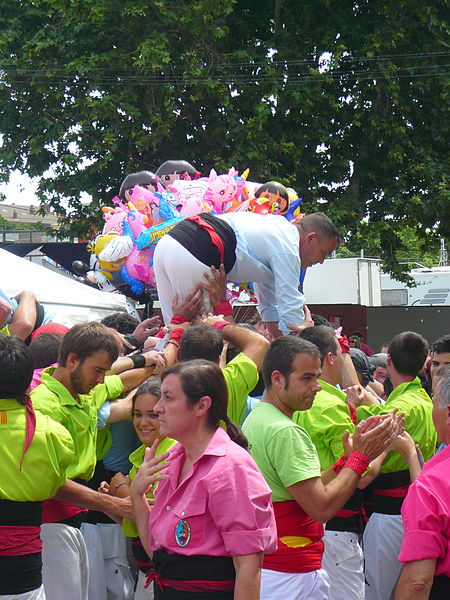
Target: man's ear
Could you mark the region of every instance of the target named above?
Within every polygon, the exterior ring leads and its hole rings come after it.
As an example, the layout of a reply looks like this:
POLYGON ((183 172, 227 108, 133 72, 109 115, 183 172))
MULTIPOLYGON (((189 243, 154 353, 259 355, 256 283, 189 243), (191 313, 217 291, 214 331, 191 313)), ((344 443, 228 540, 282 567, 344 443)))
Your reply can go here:
POLYGON ((285 385, 285 378, 283 374, 278 370, 274 370, 271 374, 271 380, 272 386, 276 389, 284 389, 285 385))
POLYGON ((330 366, 334 366, 334 358, 332 353, 331 352, 327 352, 325 356, 323 361, 322 366, 322 368, 324 364, 330 366))
POLYGON ((66 360, 66 364, 65 366, 71 370, 75 369, 79 366, 81 361, 80 360, 77 354, 73 353, 69 353, 66 360))
POLYGON ((310 232, 306 234, 306 237, 308 241, 311 241, 317 238, 317 233, 315 232, 310 232))

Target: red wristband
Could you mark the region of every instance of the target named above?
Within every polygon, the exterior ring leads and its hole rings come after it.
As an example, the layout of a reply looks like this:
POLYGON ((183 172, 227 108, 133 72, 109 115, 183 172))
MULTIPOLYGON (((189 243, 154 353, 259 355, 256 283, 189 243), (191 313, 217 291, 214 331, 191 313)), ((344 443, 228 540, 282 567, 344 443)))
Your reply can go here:
POLYGON ((356 450, 351 453, 347 460, 345 464, 345 468, 349 468, 359 475, 361 478, 367 470, 369 466, 370 462, 370 458, 362 452, 356 450))
POLYGON ((156 337, 162 339, 165 335, 164 327, 161 327, 159 331, 155 336, 156 337))
POLYGON ((174 315, 171 320, 170 323, 170 324, 175 325, 179 325, 188 322, 188 318, 187 320, 184 316, 177 315, 174 315))
POLYGON ((221 315, 228 316, 233 315, 233 310, 232 306, 228 300, 224 299, 221 303, 216 306, 213 307, 214 313, 216 315, 221 315))
POLYGON ((216 330, 220 331, 226 326, 231 324, 227 321, 223 320, 213 323, 212 325, 216 330))
POLYGON ((347 336, 342 336, 337 338, 341 348, 343 354, 347 353, 348 354, 350 353, 350 349, 347 336))
POLYGON ((169 340, 171 341, 175 341, 179 343, 183 334, 186 331, 182 328, 176 328, 172 330, 169 336, 169 340))
POLYGON ((332 466, 334 471, 337 475, 340 472, 345 465, 347 461, 347 458, 344 453, 332 466))

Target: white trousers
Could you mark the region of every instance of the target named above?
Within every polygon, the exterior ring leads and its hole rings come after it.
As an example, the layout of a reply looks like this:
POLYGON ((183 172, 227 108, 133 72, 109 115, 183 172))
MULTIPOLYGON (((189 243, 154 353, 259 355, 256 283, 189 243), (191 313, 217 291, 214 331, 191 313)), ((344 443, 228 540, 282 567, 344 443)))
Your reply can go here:
POLYGON ((88 600, 89 573, 88 568, 88 557, 84 539, 79 529, 59 523, 42 524, 41 531, 41 538, 43 542, 43 583, 47 600, 88 600))
POLYGON ((37 589, 31 591, 18 594, 6 595, 0 595, 0 600, 46 600, 43 584, 37 589))
POLYGON ((324 539, 325 549, 322 561, 322 566, 329 578, 330 587, 333 591, 333 600, 364 600, 365 596, 365 586, 363 562, 363 554, 357 533, 325 530, 324 539))
POLYGON ((148 588, 144 588, 147 579, 145 574, 141 571, 138 572, 138 578, 134 595, 134 600, 154 600, 154 585, 152 581, 148 588))
POLYGON ((87 546, 89 569, 89 591, 88 596, 89 600, 129 600, 133 599, 134 582, 127 556, 127 547, 126 540, 122 534, 121 526, 117 524, 99 523, 95 524, 83 523, 80 528, 87 546))
POLYGON ((372 513, 363 535, 363 544, 365 564, 366 592, 366 600, 390 600, 392 592, 398 580, 402 566, 398 559, 403 537, 403 527, 401 515, 388 515, 377 513, 372 513))
POLYGON ((287 573, 265 569, 261 569, 261 583, 260 600, 330 600, 330 588, 326 572, 322 569, 306 573, 287 573))
MULTIPOLYGON (((172 315, 172 300, 176 293, 179 301, 183 300, 195 287, 198 282, 205 282, 204 274, 209 272, 210 268, 201 262, 189 252, 176 240, 169 235, 165 235, 159 241, 154 252, 154 270, 157 290, 164 322, 169 325, 172 315)), ((209 303, 206 299, 205 310, 210 311, 209 303)))

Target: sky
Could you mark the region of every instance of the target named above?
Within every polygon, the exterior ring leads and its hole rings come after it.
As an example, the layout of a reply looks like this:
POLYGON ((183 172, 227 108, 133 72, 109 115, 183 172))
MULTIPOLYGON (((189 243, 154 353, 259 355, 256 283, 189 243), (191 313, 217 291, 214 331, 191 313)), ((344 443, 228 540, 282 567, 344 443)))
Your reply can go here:
POLYGON ((0 192, 6 196, 4 202, 5 204, 30 205, 39 205, 39 201, 35 194, 38 183, 38 179, 32 179, 18 171, 14 171, 11 175, 10 181, 7 183, 0 183, 0 192))

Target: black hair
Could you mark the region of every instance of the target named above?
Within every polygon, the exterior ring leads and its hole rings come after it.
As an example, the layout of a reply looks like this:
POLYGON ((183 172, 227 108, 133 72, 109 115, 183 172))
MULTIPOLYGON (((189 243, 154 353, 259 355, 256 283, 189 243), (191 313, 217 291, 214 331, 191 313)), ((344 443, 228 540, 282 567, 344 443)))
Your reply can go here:
POLYGON ((47 367, 57 362, 60 347, 64 336, 62 334, 52 333, 42 333, 35 338, 30 344, 29 347, 33 360, 34 369, 39 369, 47 367))
POLYGON ((338 351, 338 341, 336 337, 334 329, 328 327, 324 325, 319 325, 321 326, 309 327, 299 332, 299 337, 302 339, 312 343, 320 350, 322 363, 328 353, 336 355, 338 351))
POLYGON ((25 401, 25 396, 32 379, 33 373, 33 359, 28 347, 21 339, 15 336, 8 337, 4 335, 0 335, 0 399, 15 399, 23 405, 25 401))
POLYGON ((321 315, 317 314, 311 314, 311 317, 314 323, 314 326, 325 326, 334 329, 332 325, 326 318, 321 315))
POLYGON ((225 422, 228 434, 232 441, 248 450, 248 441, 238 426, 231 422, 227 414, 228 394, 224 377, 220 368, 213 362, 200 359, 176 364, 163 372, 161 376, 161 383, 169 375, 174 374, 179 376, 181 383, 181 387, 188 400, 191 405, 196 405, 203 396, 209 396, 211 399, 211 405, 208 411, 208 422, 211 427, 215 429, 219 426, 221 421, 225 422))
POLYGON ((74 353, 81 362, 91 355, 98 351, 107 351, 112 363, 117 359, 119 351, 118 343, 113 333, 103 324, 96 322, 84 322, 73 326, 64 336, 60 348, 58 359, 59 366, 65 367, 68 355, 74 353))
POLYGON ((149 171, 139 171, 141 172, 132 173, 126 176, 122 183, 120 187, 119 193, 119 197, 121 200, 125 200, 125 194, 126 190, 130 189, 137 185, 143 186, 146 185, 153 185, 156 189, 156 181, 155 174, 149 171))
POLYGON ((289 193, 286 187, 278 182, 272 181, 266 183, 262 185, 254 192, 255 198, 259 198, 264 192, 268 192, 272 194, 278 194, 282 198, 289 201, 289 193))
POLYGON ((114 329, 122 334, 132 334, 136 328, 139 324, 139 321, 134 317, 126 313, 122 312, 115 312, 103 318, 100 322, 107 327, 114 329))
MULTIPOLYGON (((237 356, 241 353, 241 350, 234 346, 229 343, 227 347, 226 358, 226 362, 227 364, 237 356)), ((242 323, 236 323, 236 326, 238 326, 253 332, 263 337, 265 337, 261 332, 257 330, 255 326, 248 322, 242 323)))
POLYGON ((323 237, 331 239, 335 238, 341 242, 341 237, 337 228, 331 220, 324 214, 320 212, 316 212, 307 215, 300 220, 297 224, 302 233, 308 233, 315 232, 323 237))
POLYGON ((184 160, 167 160, 160 165, 155 173, 158 178, 162 178, 163 175, 176 173, 178 174, 187 173, 192 176, 195 176, 197 172, 195 168, 188 162, 184 160))
POLYGON ((398 334, 389 342, 388 353, 392 360, 393 365, 397 372, 404 375, 416 377, 423 367, 428 354, 428 342, 419 334, 414 332, 409 331, 398 334))
POLYGON ((179 361, 183 362, 195 359, 203 359, 214 362, 218 360, 223 349, 223 338, 221 333, 211 326, 200 324, 188 328, 183 334, 180 341, 180 346, 178 352, 178 357, 179 361))
POLYGON ((263 363, 262 373, 266 389, 272 386, 271 376, 274 371, 278 371, 288 380, 293 368, 292 364, 297 355, 301 354, 305 354, 321 360, 320 352, 317 346, 310 342, 297 337, 288 335, 275 339, 269 346, 266 352, 263 363))
POLYGON ((441 353, 450 353, 450 334, 448 334, 443 336, 434 342, 431 347, 431 351, 438 354, 441 353))
POLYGON ((258 312, 255 312, 255 314, 247 320, 247 323, 254 326, 262 321, 261 317, 258 312))

